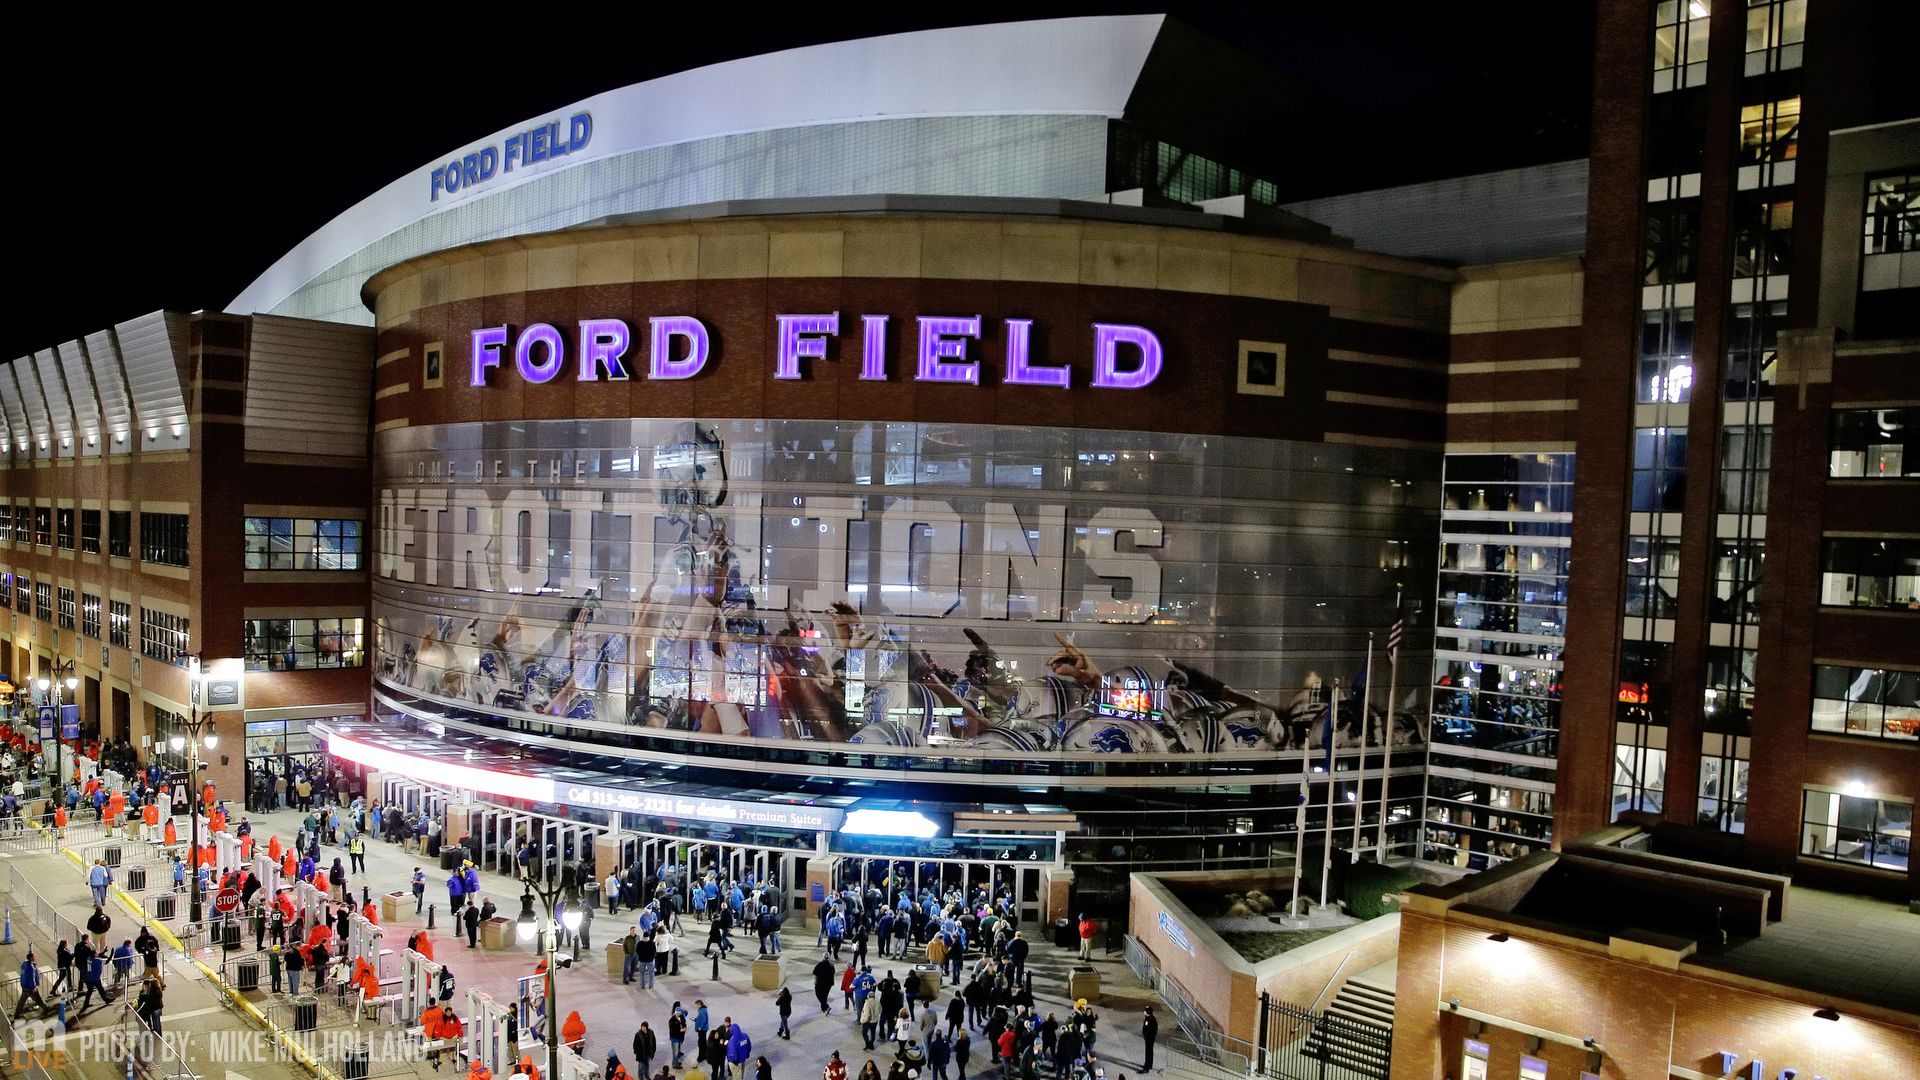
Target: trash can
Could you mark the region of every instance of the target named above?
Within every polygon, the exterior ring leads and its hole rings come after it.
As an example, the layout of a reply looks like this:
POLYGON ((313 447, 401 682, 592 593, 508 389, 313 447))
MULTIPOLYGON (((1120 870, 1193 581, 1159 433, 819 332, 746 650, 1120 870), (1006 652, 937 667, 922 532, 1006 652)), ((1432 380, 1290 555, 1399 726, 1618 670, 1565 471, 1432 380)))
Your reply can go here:
POLYGON ((238 951, 241 947, 242 935, 242 925, 238 919, 227 919, 223 924, 221 939, 224 950, 228 952, 238 951))
POLYGON ((127 870, 125 887, 126 891, 135 892, 144 891, 148 886, 148 869, 144 866, 134 866, 127 870))
POLYGON ((366 1080, 368 1073, 368 1065, 369 1055, 367 1049, 356 1047, 347 1050, 343 1058, 341 1072, 342 1080, 366 1080))
POLYGON ((318 1001, 312 994, 306 994, 295 999, 293 1005, 294 1030, 302 1032, 316 1030, 318 1001))
POLYGON ((259 973, 260 965, 258 959, 248 959, 239 962, 235 968, 235 989, 242 992, 256 991, 259 985, 259 973))
POLYGON ((441 870, 452 870, 460 867, 465 860, 465 849, 457 845, 441 847, 439 854, 441 870))
POLYGON ((165 893, 155 898, 153 917, 159 920, 171 920, 177 917, 177 895, 172 893, 165 893))
POLYGON ((108 867, 117 868, 122 864, 123 852, 121 845, 113 844, 105 847, 103 853, 103 859, 108 867))
POLYGON ((1073 921, 1064 917, 1053 920, 1053 944, 1057 947, 1065 949, 1077 949, 1078 945, 1077 934, 1073 921))

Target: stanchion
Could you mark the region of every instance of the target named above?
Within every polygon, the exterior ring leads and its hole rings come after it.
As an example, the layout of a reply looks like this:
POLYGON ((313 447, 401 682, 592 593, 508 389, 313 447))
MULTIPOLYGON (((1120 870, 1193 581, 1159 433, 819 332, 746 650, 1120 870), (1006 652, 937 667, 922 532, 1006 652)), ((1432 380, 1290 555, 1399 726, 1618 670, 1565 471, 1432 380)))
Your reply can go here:
POLYGON ((4 929, 0 936, 0 944, 10 945, 14 943, 11 931, 11 909, 7 908, 5 914, 4 929))

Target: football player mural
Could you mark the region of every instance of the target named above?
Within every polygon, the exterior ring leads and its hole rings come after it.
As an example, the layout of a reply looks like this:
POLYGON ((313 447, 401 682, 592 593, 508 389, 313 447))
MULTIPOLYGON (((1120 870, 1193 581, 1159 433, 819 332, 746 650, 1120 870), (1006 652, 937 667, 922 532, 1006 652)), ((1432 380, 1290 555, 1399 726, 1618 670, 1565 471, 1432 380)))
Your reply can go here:
MULTIPOLYGON (((1208 754, 1322 746, 1332 683, 1313 670, 1295 673, 1287 690, 1233 685, 1198 658, 1162 654, 1184 640, 1209 648, 1206 634, 1162 629, 1172 623, 1154 550, 1172 542, 1151 510, 1072 508, 1086 523, 1070 529, 1066 495, 1020 491, 1040 506, 917 497, 918 489, 858 487, 852 497, 830 494, 844 476, 808 474, 822 456, 847 455, 831 434, 734 450, 717 425, 635 420, 635 427, 665 436, 610 465, 627 485, 554 495, 548 490, 497 497, 467 488, 457 463, 447 471, 450 529, 384 539, 374 646, 384 681, 454 706, 610 728, 641 726, 711 737, 744 737, 896 748, 975 748, 999 756, 1038 752, 1208 754), (421 581, 464 594, 436 611, 400 601, 431 593, 421 581), (425 550, 440 563, 432 573, 403 567, 398 552, 425 550)), ((1357 745, 1363 725, 1358 701, 1343 700, 1332 728, 1336 745, 1357 745)), ((1365 727, 1406 742, 1417 729, 1399 715, 1387 726, 1382 701, 1365 727)), ((383 496, 382 519, 393 530, 406 521, 408 491, 383 496)))

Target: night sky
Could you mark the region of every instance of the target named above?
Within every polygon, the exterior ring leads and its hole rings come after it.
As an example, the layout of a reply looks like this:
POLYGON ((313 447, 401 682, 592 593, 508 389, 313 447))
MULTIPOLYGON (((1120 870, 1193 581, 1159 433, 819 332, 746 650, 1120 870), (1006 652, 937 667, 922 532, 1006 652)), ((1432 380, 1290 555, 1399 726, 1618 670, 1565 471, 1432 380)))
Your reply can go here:
POLYGON ((1591 5, 1345 5, 1290 3, 1134 5, 978 4, 941 13, 797 6, 770 17, 717 7, 711 18, 663 21, 652 13, 587 18, 534 6, 514 25, 460 5, 436 5, 432 22, 350 14, 351 8, 291 7, 315 25, 265 31, 241 23, 135 26, 94 11, 15 42, 6 66, 8 224, 20 290, 0 343, 0 360, 17 357, 159 308, 217 310, 302 237, 391 180, 483 135, 599 92, 692 67, 800 45, 940 26, 1078 14, 1165 11, 1244 50, 1339 109, 1272 133, 1269 164, 1286 200, 1585 156, 1591 78, 1591 5))

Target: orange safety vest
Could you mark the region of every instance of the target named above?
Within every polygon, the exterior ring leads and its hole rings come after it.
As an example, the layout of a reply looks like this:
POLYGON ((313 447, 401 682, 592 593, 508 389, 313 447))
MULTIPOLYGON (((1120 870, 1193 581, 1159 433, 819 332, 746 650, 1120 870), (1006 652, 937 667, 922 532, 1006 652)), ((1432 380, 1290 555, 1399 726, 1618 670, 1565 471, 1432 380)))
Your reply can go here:
POLYGON ((54 814, 54 823, 57 828, 64 828, 67 823, 67 812, 64 806, 56 806, 54 814))
POLYGON ((441 1008, 435 1005, 427 1008, 422 1014, 420 1018, 424 1039, 431 1041, 437 1040, 439 1036, 441 1008))
POLYGON ((151 802, 142 808, 142 815, 144 824, 151 826, 159 824, 159 813, 158 806, 151 802))
POLYGON ((217 865, 217 854, 213 845, 209 844, 201 847, 199 851, 199 865, 212 866, 217 865))
POLYGON ((467 1080, 492 1080, 492 1074, 482 1061, 475 1060, 471 1065, 467 1080))

